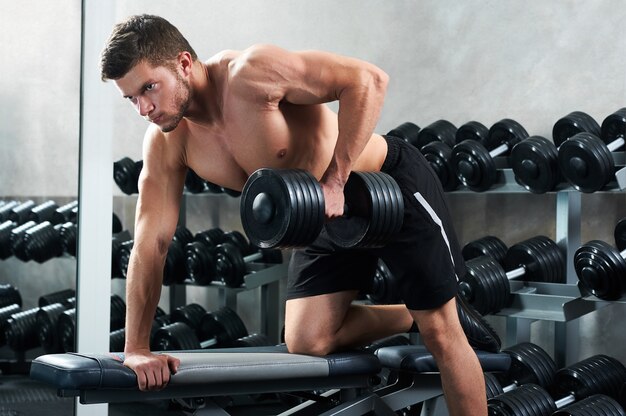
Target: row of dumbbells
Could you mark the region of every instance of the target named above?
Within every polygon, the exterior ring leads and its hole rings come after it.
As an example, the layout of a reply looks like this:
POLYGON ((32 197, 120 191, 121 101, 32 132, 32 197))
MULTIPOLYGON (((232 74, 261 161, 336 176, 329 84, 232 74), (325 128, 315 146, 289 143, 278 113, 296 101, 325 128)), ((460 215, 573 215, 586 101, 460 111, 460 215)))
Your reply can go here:
MULTIPOLYGON (((277 249, 260 249, 250 244, 244 236, 238 231, 225 232, 219 228, 214 228, 198 232, 194 235, 187 227, 178 226, 168 250, 165 263, 163 285, 182 284, 209 285, 213 282, 221 282, 230 287, 240 287, 244 282, 244 276, 250 272, 248 266, 252 263, 278 264, 283 262, 283 253, 277 249)), ((130 255, 134 241, 127 230, 113 236, 112 247, 112 277, 117 278, 125 278, 127 272, 130 255)))
POLYGON ((450 191, 455 189, 461 184, 474 191, 480 192, 490 189, 498 180, 501 167, 511 167, 519 184, 534 194, 555 190, 560 183, 567 181, 577 190, 588 193, 602 189, 615 179, 616 166, 614 152, 624 147, 624 137, 626 133, 626 107, 606 117, 600 126, 590 115, 580 111, 574 111, 559 119, 553 126, 552 141, 541 136, 530 136, 521 124, 511 119, 502 119, 489 128, 477 121, 471 121, 458 128, 448 120, 438 120, 423 129, 411 122, 404 123, 387 134, 402 138, 420 149, 439 177, 445 190, 450 191), (497 156, 510 156, 510 163, 499 164, 497 156))
POLYGON ((72 351, 74 343, 73 332, 71 332, 71 339, 67 339, 67 321, 74 319, 64 312, 75 309, 75 291, 71 289, 64 290, 41 296, 38 301, 38 307, 25 310, 22 309, 22 299, 18 289, 10 285, 0 285, 0 347, 7 346, 14 351, 21 352, 42 346, 46 351, 60 352, 62 345, 70 346, 72 351), (59 319, 63 324, 58 324, 59 319))
MULTIPOLYGON (((11 285, 1 285, 0 290, 0 347, 7 346, 14 351, 21 352, 40 347, 47 353, 71 352, 75 351, 76 315, 74 290, 69 289, 49 294, 39 298, 38 307, 22 311, 22 300, 18 290, 11 285)), ((167 315, 158 307, 153 323, 151 334, 151 345, 154 350, 173 350, 224 347, 261 346, 270 344, 268 338, 261 334, 249 334, 241 318, 232 310, 225 307, 210 313, 197 304, 190 304, 176 309, 172 314, 167 315)), ((123 351, 125 339, 125 321, 126 305, 122 298, 112 294, 110 313, 110 351, 123 351)))
MULTIPOLYGON (((508 248, 502 240, 493 236, 486 236, 466 244, 461 251, 466 262, 466 275, 459 282, 459 292, 483 315, 494 313, 510 304, 511 280, 517 280, 560 283, 565 282, 565 259, 558 245, 547 236, 537 236, 518 243, 508 248)), ((366 298, 376 304, 393 304, 402 302, 402 296, 394 277, 382 260, 379 260, 371 287, 365 294, 366 298)))
POLYGON ((76 251, 76 220, 78 205, 77 200, 61 206, 51 200, 38 204, 31 200, 20 201, 0 201, 0 259, 6 259, 12 256, 24 261, 33 260, 40 263, 67 253, 75 255, 76 251))
MULTIPOLYGON (((462 249, 467 267, 467 275, 460 284, 461 292, 474 302, 478 310, 485 313, 491 313, 506 305, 496 293, 508 293, 502 286, 508 287, 508 281, 523 275, 523 280, 549 282, 563 282, 565 278, 564 258, 560 249, 554 242, 544 237, 536 237, 507 249, 505 244, 496 236, 485 236, 469 243, 462 249)), ((617 222, 614 230, 615 246, 601 240, 592 240, 580 246, 574 254, 574 266, 578 279, 580 288, 583 294, 590 294, 604 300, 612 301, 620 299, 626 292, 626 217, 617 222)))
MULTIPOLYGON (((139 192, 138 187, 139 176, 143 167, 143 160, 135 161, 128 157, 123 157, 114 163, 114 170, 113 174, 115 182, 121 191, 128 195, 136 194, 139 192)), ((184 186, 186 191, 193 194, 204 193, 212 193, 216 194, 223 193, 233 197, 238 197, 241 193, 237 191, 219 186, 203 179, 195 173, 192 169, 188 169, 184 186)))
POLYGON ((626 415, 623 409, 626 378, 626 368, 618 359, 602 354, 594 355, 579 362, 558 370, 556 364, 546 351, 537 345, 526 342, 502 350, 511 357, 511 366, 507 373, 485 373, 485 378, 488 401, 489 415, 498 416, 532 416, 565 415, 580 416, 603 415, 626 415))

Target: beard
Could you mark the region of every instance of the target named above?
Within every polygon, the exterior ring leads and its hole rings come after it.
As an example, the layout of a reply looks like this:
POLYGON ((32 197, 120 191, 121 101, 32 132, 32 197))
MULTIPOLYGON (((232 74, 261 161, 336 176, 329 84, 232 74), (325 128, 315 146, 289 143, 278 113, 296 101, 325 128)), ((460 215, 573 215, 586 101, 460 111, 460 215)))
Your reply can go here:
POLYGON ((183 118, 190 105, 191 99, 191 89, 188 81, 183 78, 176 72, 177 80, 177 88, 172 100, 173 107, 177 108, 177 111, 175 115, 171 117, 171 121, 161 127, 162 132, 166 133, 174 130, 183 118))

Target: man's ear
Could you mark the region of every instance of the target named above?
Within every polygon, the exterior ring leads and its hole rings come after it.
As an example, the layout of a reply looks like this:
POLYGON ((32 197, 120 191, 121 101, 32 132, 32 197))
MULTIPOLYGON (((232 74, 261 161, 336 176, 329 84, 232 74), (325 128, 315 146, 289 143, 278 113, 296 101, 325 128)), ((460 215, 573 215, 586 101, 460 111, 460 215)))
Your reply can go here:
POLYGON ((191 74, 193 63, 193 59, 189 52, 185 51, 178 53, 178 64, 179 68, 183 71, 183 74, 187 76, 191 74))

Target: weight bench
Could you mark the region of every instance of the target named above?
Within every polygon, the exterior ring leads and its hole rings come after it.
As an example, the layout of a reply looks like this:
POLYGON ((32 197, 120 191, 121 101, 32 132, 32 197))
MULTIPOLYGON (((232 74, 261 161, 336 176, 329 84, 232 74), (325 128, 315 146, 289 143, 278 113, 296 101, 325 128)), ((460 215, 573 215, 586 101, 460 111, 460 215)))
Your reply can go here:
MULTIPOLYGON (((280 416, 289 416, 318 415, 329 416, 333 415, 352 416, 370 414, 396 416, 398 411, 411 406, 413 411, 416 405, 421 406, 421 415, 431 415, 440 410, 436 408, 437 401, 443 394, 438 368, 433 357, 424 346, 412 345, 396 346, 379 348, 375 353, 378 358, 383 369, 397 374, 396 381, 368 393, 342 403, 327 411, 314 413, 304 410, 306 406, 314 408, 317 404, 310 401, 288 411, 281 413, 280 416)), ((480 351, 476 351, 481 366, 484 372, 507 372, 511 363, 511 356, 506 353, 491 353, 480 351)))
MULTIPOLYGON (((82 404, 126 402, 165 399, 184 399, 251 394, 326 391, 314 400, 309 400, 283 413, 285 415, 332 414, 350 416, 362 415, 377 408, 397 409, 442 395, 441 387, 432 356, 420 346, 398 346, 381 348, 375 354, 361 351, 339 353, 318 357, 288 353, 285 346, 167 352, 181 360, 178 371, 163 390, 143 392, 138 390, 135 373, 122 365, 123 354, 82 354, 72 353, 43 355, 32 361, 30 378, 55 386, 61 397, 78 397, 82 404), (401 373, 397 383, 374 391, 379 382, 382 366, 401 373)), ((478 353, 485 371, 506 371, 510 362, 507 354, 478 353)), ((227 415, 226 411, 207 402, 206 407, 198 411, 198 415, 227 415)))

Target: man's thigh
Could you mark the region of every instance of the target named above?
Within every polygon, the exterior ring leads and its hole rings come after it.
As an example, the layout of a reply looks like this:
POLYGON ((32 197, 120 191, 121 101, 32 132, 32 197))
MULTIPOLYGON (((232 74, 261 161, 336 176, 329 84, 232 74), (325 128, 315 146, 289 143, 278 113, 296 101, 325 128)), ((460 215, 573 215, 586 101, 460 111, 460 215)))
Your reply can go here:
POLYGON ((341 326, 352 301, 357 297, 359 291, 351 290, 320 295, 291 299, 287 300, 285 314, 285 336, 287 340, 292 339, 304 339, 321 337, 336 333, 341 326))

